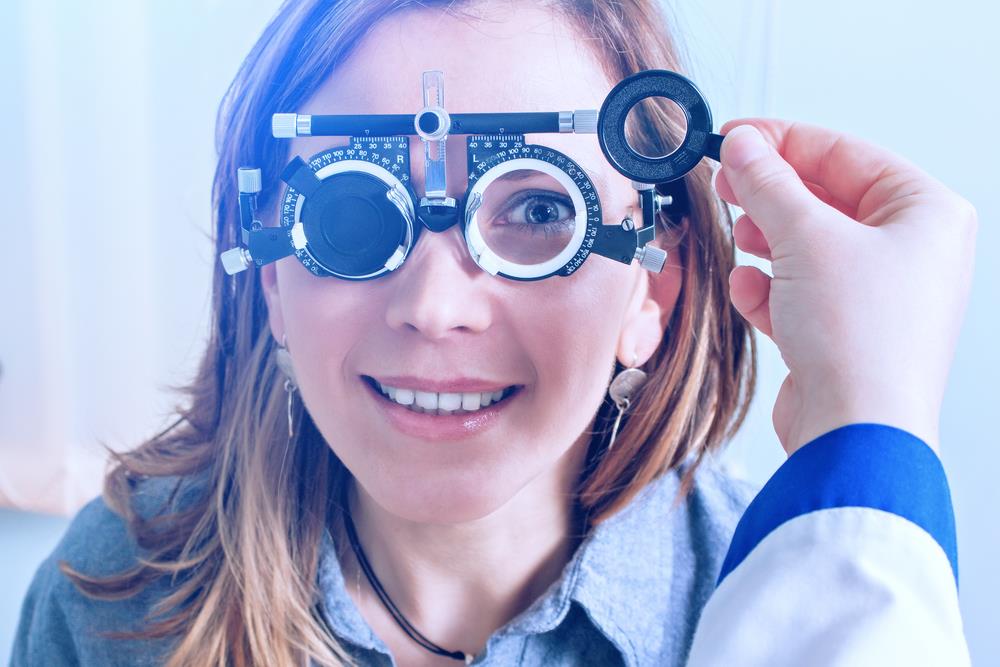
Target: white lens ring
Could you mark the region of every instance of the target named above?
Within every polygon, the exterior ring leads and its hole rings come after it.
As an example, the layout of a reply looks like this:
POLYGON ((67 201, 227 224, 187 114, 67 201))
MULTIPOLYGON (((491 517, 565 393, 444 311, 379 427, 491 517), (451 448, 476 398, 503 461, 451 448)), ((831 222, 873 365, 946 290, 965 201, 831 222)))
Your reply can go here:
POLYGON ((470 188, 466 198, 467 204, 483 196, 486 189, 499 178, 514 171, 525 170, 539 171, 555 179, 569 194, 576 213, 573 235, 566 247, 556 256, 544 262, 526 265, 505 260, 490 249, 481 232, 477 221, 478 211, 471 216, 465 228, 465 237, 468 248, 480 267, 493 275, 500 273, 513 278, 533 279, 558 272, 572 260, 583 244, 587 233, 587 206, 579 186, 563 169, 540 158, 524 157, 503 161, 487 170, 470 188))

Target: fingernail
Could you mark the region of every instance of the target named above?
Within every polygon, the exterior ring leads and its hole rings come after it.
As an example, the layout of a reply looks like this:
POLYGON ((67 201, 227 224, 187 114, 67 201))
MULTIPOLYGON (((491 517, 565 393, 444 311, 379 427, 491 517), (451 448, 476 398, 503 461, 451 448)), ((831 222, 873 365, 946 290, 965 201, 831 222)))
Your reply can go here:
POLYGON ((735 170, 741 169, 754 160, 764 156, 770 151, 770 146, 759 131, 753 125, 740 125, 729 131, 726 136, 722 146, 721 158, 724 165, 735 170))

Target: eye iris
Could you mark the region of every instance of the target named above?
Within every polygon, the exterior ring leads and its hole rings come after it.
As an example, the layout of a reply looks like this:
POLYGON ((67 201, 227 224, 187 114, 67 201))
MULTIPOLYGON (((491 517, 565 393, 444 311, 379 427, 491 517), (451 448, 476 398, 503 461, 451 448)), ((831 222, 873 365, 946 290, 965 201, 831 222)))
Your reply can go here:
POLYGON ((539 202, 536 200, 537 203, 529 207, 528 214, 529 219, 532 223, 541 224, 547 223, 558 218, 558 212, 555 206, 545 202, 539 202))

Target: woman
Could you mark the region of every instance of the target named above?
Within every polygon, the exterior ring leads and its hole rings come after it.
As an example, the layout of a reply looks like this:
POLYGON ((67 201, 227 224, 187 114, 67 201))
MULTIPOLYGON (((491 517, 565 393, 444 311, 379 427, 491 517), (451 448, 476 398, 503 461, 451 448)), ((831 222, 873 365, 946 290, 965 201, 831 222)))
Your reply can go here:
MULTIPOLYGON (((946 553, 947 530, 913 533, 927 518, 850 496, 848 504, 884 511, 849 515, 816 503, 815 489, 842 491, 843 468, 872 467, 853 489, 888 489, 922 470, 936 482, 937 416, 970 275, 975 215, 966 201, 892 154, 844 135, 779 121, 753 120, 724 125, 723 166, 713 186, 707 161, 685 176, 690 214, 661 218, 656 240, 669 254, 660 274, 593 256, 572 276, 523 283, 489 276, 469 257, 459 227, 424 235, 399 270, 370 282, 314 277, 294 257, 230 278, 216 268, 213 334, 187 408, 173 428, 118 459, 101 498, 86 506, 31 584, 15 649, 14 664, 301 664, 306 655, 321 664, 449 665, 468 656, 486 664, 790 664, 899 654, 898 629, 917 628, 916 656, 953 658, 964 650, 946 553), (753 391, 754 348, 744 319, 774 339, 791 371, 774 407, 775 430, 791 458, 745 515, 730 549, 730 537, 750 497, 740 485, 700 464, 738 428, 753 391), (420 415, 390 403, 407 392, 502 393, 493 412, 471 406, 469 418, 420 415), (619 409, 607 396, 609 380, 627 367, 641 367, 649 377, 611 436, 619 409), (928 564, 890 585, 880 575, 896 548, 927 555, 928 564), (733 263, 732 235, 743 250, 771 259, 775 278, 733 263), (843 600, 810 614, 816 582, 843 590, 843 600), (910 618, 891 603, 849 605, 897 589, 909 593, 910 618), (748 211, 732 226, 718 196, 748 211), (895 530, 873 555, 869 535, 895 530), (944 583, 930 591, 918 578, 944 583)), ((411 113, 419 107, 418 75, 433 68, 446 72, 449 108, 466 112, 597 108, 614 83, 637 70, 683 68, 654 3, 288 2, 249 54, 221 107, 215 192, 218 251, 233 247, 238 235, 236 168, 260 165, 265 181, 260 200, 265 226, 278 224, 281 169, 293 155, 310 156, 338 143, 318 136, 279 143, 270 134, 271 113, 411 113)), ((636 197, 629 182, 610 167, 591 136, 536 137, 578 161, 597 185, 608 224, 630 215, 636 197)), ((671 145, 683 130, 662 107, 643 116, 633 139, 653 150, 671 145)), ((448 147, 450 196, 465 190, 463 141, 448 147)), ((424 183, 418 142, 412 142, 413 185, 424 183)), ((920 497, 948 501, 938 484, 920 497)))

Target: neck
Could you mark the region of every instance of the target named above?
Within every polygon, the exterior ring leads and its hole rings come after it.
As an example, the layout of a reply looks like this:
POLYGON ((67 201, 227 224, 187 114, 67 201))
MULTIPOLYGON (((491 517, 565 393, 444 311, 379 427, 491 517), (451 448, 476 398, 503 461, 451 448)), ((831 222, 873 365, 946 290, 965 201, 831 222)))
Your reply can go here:
MULTIPOLYGON (((428 638, 447 649, 477 653, 494 632, 525 609, 558 579, 582 538, 583 524, 573 498, 586 447, 585 441, 572 447, 550 474, 539 476, 494 512, 473 521, 455 524, 428 524, 405 520, 381 508, 361 486, 351 481, 350 502, 351 513, 362 548, 382 587, 409 622, 428 638)), ((379 635, 388 626, 402 633, 369 585, 350 549, 338 549, 347 587, 379 635)))

